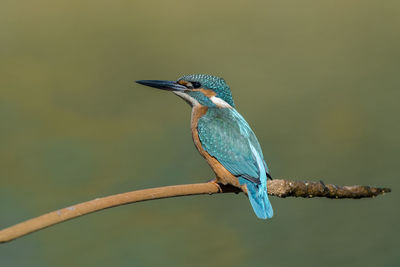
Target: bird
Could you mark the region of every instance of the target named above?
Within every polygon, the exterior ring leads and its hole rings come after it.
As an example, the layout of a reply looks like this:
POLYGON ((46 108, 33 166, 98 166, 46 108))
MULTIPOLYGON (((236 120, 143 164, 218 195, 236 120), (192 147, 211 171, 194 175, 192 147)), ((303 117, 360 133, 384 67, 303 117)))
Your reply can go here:
POLYGON ((230 88, 223 78, 206 74, 183 75, 175 81, 161 80, 136 80, 138 84, 172 92, 187 102, 192 107, 191 118, 191 127, 192 137, 196 148, 205 159, 215 174, 216 178, 212 182, 225 185, 231 185, 240 189, 247 194, 256 216, 261 219, 270 219, 273 215, 273 210, 268 197, 267 186, 267 179, 272 179, 260 145, 254 133, 244 118, 236 109, 230 88))

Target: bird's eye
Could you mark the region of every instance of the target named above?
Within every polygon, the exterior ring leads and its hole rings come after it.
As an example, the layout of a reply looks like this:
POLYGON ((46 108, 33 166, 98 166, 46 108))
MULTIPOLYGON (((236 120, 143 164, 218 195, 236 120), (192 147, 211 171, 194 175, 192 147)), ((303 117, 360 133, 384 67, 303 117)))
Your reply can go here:
POLYGON ((191 83, 194 89, 195 88, 196 90, 196 88, 200 88, 201 87, 201 83, 199 82, 193 81, 195 82, 191 82, 191 83))

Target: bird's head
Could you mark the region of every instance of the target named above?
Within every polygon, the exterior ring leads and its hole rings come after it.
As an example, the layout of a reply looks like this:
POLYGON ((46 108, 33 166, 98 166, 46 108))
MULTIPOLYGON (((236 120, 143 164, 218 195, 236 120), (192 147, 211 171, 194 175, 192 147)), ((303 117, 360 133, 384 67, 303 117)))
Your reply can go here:
POLYGON ((232 97, 231 91, 229 87, 223 79, 215 76, 204 74, 195 74, 191 75, 187 75, 183 76, 176 81, 152 80, 140 80, 135 82, 140 84, 160 89, 171 91, 185 100, 192 106, 198 105, 198 104, 209 107, 214 107, 227 108, 235 106, 232 97))

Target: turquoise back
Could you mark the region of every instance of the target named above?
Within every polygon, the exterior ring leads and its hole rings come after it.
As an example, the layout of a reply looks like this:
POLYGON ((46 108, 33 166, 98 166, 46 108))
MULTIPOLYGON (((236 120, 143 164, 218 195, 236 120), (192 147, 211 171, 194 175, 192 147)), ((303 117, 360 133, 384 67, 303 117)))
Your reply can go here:
POLYGON ((263 154, 257 138, 244 118, 233 108, 209 108, 204 116, 199 119, 198 124, 198 135, 203 148, 206 151, 220 163, 232 174, 237 177, 240 184, 246 184, 250 201, 254 211, 259 218, 264 219, 273 217, 273 211, 268 198, 267 187, 267 178, 268 168, 263 158, 263 154))

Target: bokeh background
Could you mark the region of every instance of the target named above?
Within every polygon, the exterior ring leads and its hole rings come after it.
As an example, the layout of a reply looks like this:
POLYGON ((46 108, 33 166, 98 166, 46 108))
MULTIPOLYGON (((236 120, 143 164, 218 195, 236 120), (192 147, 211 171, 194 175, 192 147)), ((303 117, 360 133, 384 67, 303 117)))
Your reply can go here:
POLYGON ((1 266, 353 266, 398 266, 400 259, 398 244, 400 216, 398 206, 400 134, 400 74, 400 1, 297 0, 277 1, 125 1, 90 1, 64 0, 12 1, 2 0, 0 8, 0 228, 6 227, 37 215, 101 196, 150 187, 207 181, 212 178, 212 172, 193 146, 189 129, 190 107, 172 94, 134 84, 137 79, 175 79, 184 74, 205 73, 221 76, 231 85, 237 106, 257 134, 273 176, 280 178, 318 180, 338 184, 360 184, 391 187, 394 192, 378 198, 361 200, 287 199, 272 198, 275 215, 271 221, 261 221, 256 218, 244 195, 199 196, 153 201, 106 210, 55 226, 0 246, 1 266))

